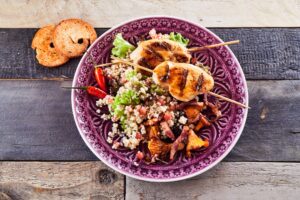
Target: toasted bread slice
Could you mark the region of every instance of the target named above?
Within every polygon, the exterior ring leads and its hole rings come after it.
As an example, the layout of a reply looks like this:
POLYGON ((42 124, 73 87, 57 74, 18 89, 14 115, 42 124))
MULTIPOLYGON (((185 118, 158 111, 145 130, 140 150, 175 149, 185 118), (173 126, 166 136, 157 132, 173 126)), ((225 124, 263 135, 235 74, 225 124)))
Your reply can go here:
POLYGON ((36 50, 36 57, 39 63, 44 66, 47 67, 56 67, 61 65, 65 63, 70 59, 57 51, 54 47, 53 42, 53 38, 52 38, 55 27, 55 25, 49 25, 39 29, 36 33, 32 41, 31 47, 36 50))
POLYGON ((70 58, 81 56, 86 50, 90 44, 96 40, 97 36, 95 29, 89 24, 85 22, 80 19, 68 19, 61 21, 56 27, 53 35, 54 45, 57 51, 58 51, 66 56, 70 58))

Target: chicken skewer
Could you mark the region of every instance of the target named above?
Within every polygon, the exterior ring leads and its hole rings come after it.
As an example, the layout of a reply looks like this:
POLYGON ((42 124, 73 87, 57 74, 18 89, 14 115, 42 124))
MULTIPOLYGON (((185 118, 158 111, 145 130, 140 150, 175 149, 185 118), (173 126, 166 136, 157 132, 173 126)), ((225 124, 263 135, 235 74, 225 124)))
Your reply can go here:
POLYGON ((177 42, 167 39, 151 39, 149 40, 143 41, 139 43, 137 48, 130 54, 130 58, 134 63, 139 65, 150 69, 154 69, 157 65, 164 61, 171 61, 181 63, 190 63, 191 57, 191 52, 199 51, 203 50, 231 44, 235 44, 239 43, 239 40, 232 41, 204 46, 200 47, 195 47, 188 49, 183 45, 177 42))
POLYGON ((125 64, 130 65, 138 69, 144 70, 151 73, 153 78, 154 82, 169 90, 170 94, 177 99, 183 101, 189 101, 193 99, 200 94, 207 93, 218 98, 228 102, 233 103, 244 108, 251 108, 241 103, 228 98, 210 91, 214 85, 214 81, 211 75, 210 75, 202 69, 193 65, 184 63, 177 63, 166 61, 160 64, 153 70, 147 68, 131 62, 121 59, 113 57, 117 62, 122 62, 125 64))
MULTIPOLYGON (((216 44, 208 45, 200 47, 193 47, 188 49, 187 48, 188 52, 192 52, 199 51, 203 50, 217 47, 222 46, 234 44, 237 44, 241 41, 237 40, 233 40, 235 41, 230 41, 216 44)), ((113 64, 115 63, 107 63, 103 64, 95 65, 95 67, 101 67, 108 66, 113 64)), ((117 63, 116 61, 115 65, 117 63)))

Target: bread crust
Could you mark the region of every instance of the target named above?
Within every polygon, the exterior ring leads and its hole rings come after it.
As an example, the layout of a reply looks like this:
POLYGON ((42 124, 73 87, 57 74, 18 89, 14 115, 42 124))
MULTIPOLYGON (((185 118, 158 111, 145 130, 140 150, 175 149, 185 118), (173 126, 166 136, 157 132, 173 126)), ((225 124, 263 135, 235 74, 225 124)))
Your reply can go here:
POLYGON ((67 19, 62 21, 57 25, 53 34, 53 38, 55 49, 62 54, 70 58, 81 56, 86 50, 89 46, 90 44, 96 40, 97 36, 95 29, 88 23, 80 19, 67 19))
POLYGON ((53 43, 53 34, 55 29, 55 25, 47 25, 47 26, 40 28, 36 33, 32 41, 31 47, 36 50, 36 57, 39 63, 44 66, 47 67, 56 67, 61 65, 67 62, 69 59, 68 57, 62 54, 55 49, 53 43))

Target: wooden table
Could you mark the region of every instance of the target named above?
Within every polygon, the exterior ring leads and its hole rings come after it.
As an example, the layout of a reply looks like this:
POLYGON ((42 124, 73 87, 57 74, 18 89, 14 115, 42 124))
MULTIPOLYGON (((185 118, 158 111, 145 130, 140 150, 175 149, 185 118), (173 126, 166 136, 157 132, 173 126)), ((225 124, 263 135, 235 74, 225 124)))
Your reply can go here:
POLYGON ((0 148, 0 199, 125 199, 245 199, 300 199, 300 27, 300 0, 274 1, 219 0, 207 1, 203 0, 193 1, 152 0, 102 1, 8 1, 0 0, 0 148), (75 126, 72 115, 70 101, 70 92, 62 89, 61 86, 70 84, 79 59, 75 59, 61 67, 53 69, 44 68, 37 64, 34 53, 29 46, 37 27, 56 22, 64 18, 73 17, 82 18, 95 26, 99 35, 115 24, 131 18, 153 14, 164 14, 183 17, 208 27, 224 40, 240 39, 242 43, 231 47, 243 67, 247 79, 251 108, 244 131, 238 143, 225 160, 207 173, 185 181, 170 183, 149 183, 132 179, 115 172, 100 162, 84 144, 75 126))

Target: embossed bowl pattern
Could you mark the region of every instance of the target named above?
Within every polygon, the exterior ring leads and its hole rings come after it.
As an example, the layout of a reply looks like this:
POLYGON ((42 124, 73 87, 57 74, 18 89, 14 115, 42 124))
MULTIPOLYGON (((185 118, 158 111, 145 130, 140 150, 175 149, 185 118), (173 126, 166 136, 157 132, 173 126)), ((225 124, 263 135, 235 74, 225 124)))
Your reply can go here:
MULTIPOLYGON (((222 117, 210 127, 203 129, 201 134, 209 138, 211 144, 207 149, 195 152, 191 158, 186 158, 183 154, 179 154, 170 164, 157 164, 149 165, 141 163, 138 167, 133 164, 135 152, 126 150, 113 150, 106 140, 107 134, 111 128, 111 122, 102 120, 96 110, 95 99, 87 95, 85 91, 73 90, 71 100, 74 118, 80 134, 87 145, 98 158, 112 168, 119 172, 134 178, 149 181, 165 182, 181 180, 187 178, 200 174, 212 167, 224 158, 234 146, 242 132, 245 122, 247 114, 247 110, 227 102, 220 101, 221 105, 222 117)), ((147 38, 149 30, 153 28, 162 33, 178 32, 190 40, 189 47, 200 46, 221 42, 223 41, 207 29, 201 26, 185 20, 171 17, 145 17, 124 23, 109 30, 102 35, 93 43, 89 49, 90 54, 85 54, 82 58, 77 68, 73 82, 73 86, 96 85, 93 75, 93 59, 100 63, 105 63, 110 62, 110 58, 113 40, 116 33, 121 33, 125 39, 135 44, 142 38, 147 38)), ((201 62, 210 67, 215 83, 214 92, 233 99, 248 105, 248 93, 245 78, 242 70, 236 58, 230 49, 225 46, 194 53, 191 55, 197 58, 201 62)), ((100 112, 108 112, 105 109, 100 112)))

